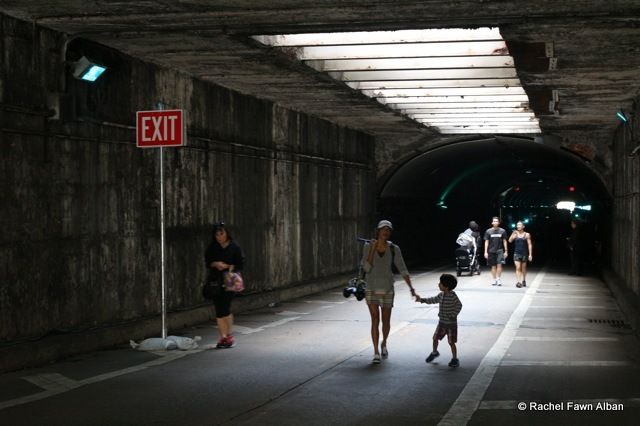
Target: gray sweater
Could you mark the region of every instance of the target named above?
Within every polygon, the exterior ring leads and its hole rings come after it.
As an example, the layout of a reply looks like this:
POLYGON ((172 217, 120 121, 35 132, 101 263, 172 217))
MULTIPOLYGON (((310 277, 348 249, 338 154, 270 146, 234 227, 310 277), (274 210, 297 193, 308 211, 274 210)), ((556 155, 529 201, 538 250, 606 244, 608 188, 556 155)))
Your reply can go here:
POLYGON ((370 244, 365 242, 361 263, 366 276, 365 280, 367 284, 367 289, 380 293, 393 292, 394 277, 391 268, 392 258, 400 274, 404 276, 409 274, 407 268, 403 259, 400 247, 394 244, 394 255, 392 255, 391 248, 391 242, 388 242, 389 246, 382 257, 376 252, 374 252, 372 265, 367 261, 370 248, 370 244))
POLYGON ((438 315, 440 319, 440 322, 447 324, 453 324, 457 322, 457 316, 460 312, 462 308, 462 304, 454 291, 450 291, 446 293, 444 292, 439 293, 437 296, 428 298, 420 298, 420 303, 433 304, 439 303, 439 311, 438 315))

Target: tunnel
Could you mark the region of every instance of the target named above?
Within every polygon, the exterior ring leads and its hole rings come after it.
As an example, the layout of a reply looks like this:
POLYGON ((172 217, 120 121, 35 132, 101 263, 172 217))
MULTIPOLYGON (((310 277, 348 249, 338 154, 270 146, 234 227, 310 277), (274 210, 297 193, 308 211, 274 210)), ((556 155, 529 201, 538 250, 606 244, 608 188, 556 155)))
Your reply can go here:
POLYGON ((589 259, 593 262, 602 255, 596 248, 606 244, 608 220, 607 215, 611 205, 611 198, 600 176, 589 166, 589 162, 571 153, 552 149, 530 139, 498 136, 492 138, 454 142, 437 147, 410 159, 381 179, 377 208, 380 216, 402 224, 394 236, 402 246, 410 247, 410 261, 416 264, 452 259, 457 234, 465 230, 471 220, 479 223, 483 232, 490 227, 491 217, 501 217, 503 227, 512 231, 517 221, 526 221, 526 227, 536 238, 536 258, 542 263, 549 261, 566 262, 566 238, 570 231, 571 219, 581 221, 590 235, 589 259), (559 210, 556 205, 563 200, 588 209, 559 210))
POLYGON ((640 4, 636 1, 463 0, 452 2, 293 0, 94 2, 0 0, 0 423, 10 425, 365 425, 636 424, 640 410, 640 104, 640 4), (472 255, 457 242, 472 220, 478 223, 482 246, 497 234, 510 256, 476 251, 477 269, 466 273, 457 266, 472 255), (533 256, 510 251, 531 243, 533 256), (495 216, 504 232, 487 233, 495 216), (526 233, 512 234, 520 221, 526 233))

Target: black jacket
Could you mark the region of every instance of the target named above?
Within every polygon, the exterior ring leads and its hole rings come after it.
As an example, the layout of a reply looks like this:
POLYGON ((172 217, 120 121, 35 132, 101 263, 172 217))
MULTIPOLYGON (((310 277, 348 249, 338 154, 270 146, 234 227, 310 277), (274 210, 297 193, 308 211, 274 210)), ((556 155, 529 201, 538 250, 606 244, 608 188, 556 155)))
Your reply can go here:
POLYGON ((223 272, 211 267, 210 264, 215 261, 221 261, 234 266, 233 270, 237 272, 242 270, 244 265, 244 255, 240 247, 232 240, 226 248, 224 248, 216 241, 212 241, 207 248, 205 252, 205 265, 209 272, 208 277, 208 281, 221 281, 223 272))

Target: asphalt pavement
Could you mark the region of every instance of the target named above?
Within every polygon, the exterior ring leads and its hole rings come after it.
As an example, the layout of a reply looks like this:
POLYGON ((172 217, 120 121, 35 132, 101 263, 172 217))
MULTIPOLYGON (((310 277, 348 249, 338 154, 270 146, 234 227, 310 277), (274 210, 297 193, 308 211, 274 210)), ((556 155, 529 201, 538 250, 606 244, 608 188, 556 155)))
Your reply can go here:
MULTIPOLYGON (((341 288, 237 315, 234 349, 209 349, 218 336, 213 323, 173 332, 187 337, 202 336, 200 349, 188 351, 142 352, 125 347, 78 356, 47 366, 0 375, 0 425, 403 425, 602 424, 635 425, 640 414, 640 347, 605 284, 595 277, 575 277, 544 268, 530 270, 526 288, 516 289, 512 268, 508 268, 501 287, 492 286, 489 274, 459 277, 456 291, 464 306, 459 317, 458 347, 459 369, 446 366, 452 357, 446 341, 440 344, 440 357, 430 364, 425 363, 437 321, 437 306, 414 303, 404 282, 397 282, 388 358, 378 365, 373 365, 369 315, 364 301, 343 298, 341 288)), ((438 276, 447 269, 414 273, 414 284, 421 297, 437 295, 438 276)))

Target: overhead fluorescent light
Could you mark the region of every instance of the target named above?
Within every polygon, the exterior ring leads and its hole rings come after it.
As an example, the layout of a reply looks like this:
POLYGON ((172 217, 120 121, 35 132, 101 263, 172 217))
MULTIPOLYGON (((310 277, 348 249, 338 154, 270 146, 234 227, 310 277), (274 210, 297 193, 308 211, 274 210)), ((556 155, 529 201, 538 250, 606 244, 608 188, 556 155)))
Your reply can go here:
POLYGON ((529 106, 529 98, 522 87, 511 56, 498 28, 480 28, 476 29, 441 29, 266 35, 252 36, 257 41, 292 53, 308 66, 333 78, 409 118, 437 129, 442 133, 540 133, 539 123, 529 106), (494 116, 487 114, 507 114, 494 116))

